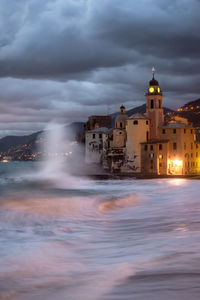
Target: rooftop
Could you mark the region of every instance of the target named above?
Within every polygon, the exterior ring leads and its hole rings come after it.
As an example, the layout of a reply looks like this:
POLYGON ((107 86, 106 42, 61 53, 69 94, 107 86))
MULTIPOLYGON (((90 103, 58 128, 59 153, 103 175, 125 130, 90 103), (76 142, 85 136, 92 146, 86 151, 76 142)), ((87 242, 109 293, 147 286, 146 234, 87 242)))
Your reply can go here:
POLYGON ((148 119, 148 117, 143 114, 140 113, 136 113, 132 115, 128 118, 131 119, 148 119))
POLYGON ((112 128, 109 129, 105 127, 101 127, 94 129, 87 132, 88 133, 103 133, 108 134, 112 133, 113 128, 112 130, 112 128))
POLYGON ((169 124, 164 125, 166 124, 159 126, 159 128, 193 128, 193 126, 187 124, 181 123, 167 123, 169 124))

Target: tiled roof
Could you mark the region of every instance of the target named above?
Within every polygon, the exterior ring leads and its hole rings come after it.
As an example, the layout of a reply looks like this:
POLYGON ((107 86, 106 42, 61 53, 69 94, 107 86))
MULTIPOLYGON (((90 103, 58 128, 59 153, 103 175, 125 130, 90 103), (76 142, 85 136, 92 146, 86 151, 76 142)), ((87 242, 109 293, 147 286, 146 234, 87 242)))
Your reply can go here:
POLYGON ((94 129, 86 132, 89 133, 106 133, 107 134, 112 133, 113 128, 112 130, 112 128, 109 129, 105 127, 101 127, 99 128, 94 129))
POLYGON ((181 123, 167 123, 169 124, 159 126, 159 128, 193 128, 193 126, 187 124, 181 123))
POLYGON ((148 119, 148 117, 143 114, 140 113, 136 113, 132 115, 128 118, 131 119, 148 119))

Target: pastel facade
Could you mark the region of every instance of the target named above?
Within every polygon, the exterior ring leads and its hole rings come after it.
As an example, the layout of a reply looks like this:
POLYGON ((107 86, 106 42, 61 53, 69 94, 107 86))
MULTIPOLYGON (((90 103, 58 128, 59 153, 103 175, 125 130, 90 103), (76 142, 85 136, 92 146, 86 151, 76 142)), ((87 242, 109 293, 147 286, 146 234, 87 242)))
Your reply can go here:
POLYGON ((135 172, 141 172, 141 144, 142 142, 146 142, 149 138, 150 128, 150 121, 146 116, 139 113, 133 115, 127 120, 126 127, 126 132, 127 136, 126 143, 126 171, 135 172))
POLYGON ((88 130, 85 134, 85 162, 88 164, 92 164, 92 163, 96 164, 100 164, 102 163, 102 159, 103 151, 105 147, 105 140, 108 140, 108 137, 110 133, 110 131, 108 128, 102 127, 104 128, 99 128, 89 131, 88 130))
POLYGON ((104 169, 118 173, 138 173, 160 175, 175 175, 200 174, 200 145, 197 141, 195 132, 199 133, 186 118, 182 118, 178 116, 169 116, 164 120, 162 101, 163 96, 158 82, 153 76, 152 80, 149 83, 148 89, 146 95, 146 115, 138 113, 128 117, 125 107, 122 104, 120 111, 115 120, 115 125, 113 129, 100 128, 86 132, 86 162, 101 163, 104 169))

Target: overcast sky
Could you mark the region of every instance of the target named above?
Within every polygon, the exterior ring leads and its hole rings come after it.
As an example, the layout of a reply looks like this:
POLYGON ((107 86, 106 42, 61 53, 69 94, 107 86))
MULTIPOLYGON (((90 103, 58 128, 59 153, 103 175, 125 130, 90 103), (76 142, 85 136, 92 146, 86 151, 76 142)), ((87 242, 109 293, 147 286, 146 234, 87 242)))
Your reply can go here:
POLYGON ((117 111, 122 103, 129 109, 142 104, 146 101, 144 95, 148 86, 148 81, 152 78, 151 70, 154 65, 156 69, 156 78, 159 82, 164 94, 163 102, 164 106, 175 109, 187 102, 200 98, 200 0, 123 0, 0 0, 0 137, 9 134, 25 134, 43 129, 49 121, 56 119, 61 122, 82 121, 86 120, 88 115, 95 114, 105 114, 117 111))

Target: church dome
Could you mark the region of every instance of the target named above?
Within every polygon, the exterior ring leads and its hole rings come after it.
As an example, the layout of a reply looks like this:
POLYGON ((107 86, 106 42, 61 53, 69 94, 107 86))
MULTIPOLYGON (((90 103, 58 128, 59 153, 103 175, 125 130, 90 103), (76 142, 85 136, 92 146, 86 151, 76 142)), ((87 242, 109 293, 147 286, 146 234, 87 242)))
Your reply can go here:
POLYGON ((149 86, 159 86, 159 85, 158 81, 154 78, 154 75, 153 77, 149 82, 149 86))
POLYGON ((115 121, 116 122, 124 121, 128 119, 128 116, 125 114, 120 114, 116 116, 115 121))

